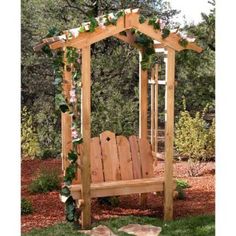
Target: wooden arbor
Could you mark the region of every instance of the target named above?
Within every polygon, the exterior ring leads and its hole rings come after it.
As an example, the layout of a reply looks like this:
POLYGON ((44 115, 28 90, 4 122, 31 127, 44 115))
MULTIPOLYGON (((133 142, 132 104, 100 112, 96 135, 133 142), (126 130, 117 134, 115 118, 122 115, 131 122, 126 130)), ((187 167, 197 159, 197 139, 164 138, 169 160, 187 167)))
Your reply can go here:
MULTIPOLYGON (((157 41, 154 48, 161 48, 166 51, 167 55, 166 62, 166 79, 165 83, 166 89, 166 107, 165 130, 165 170, 164 179, 161 183, 164 187, 160 191, 164 190, 164 220, 170 220, 173 216, 173 191, 174 187, 173 176, 173 149, 174 127, 174 92, 175 70, 175 52, 187 49, 191 49, 198 52, 203 50, 194 43, 190 41, 185 48, 178 43, 181 37, 177 32, 171 32, 168 37, 163 39, 160 30, 155 30, 147 21, 140 23, 140 17, 138 9, 133 10, 127 9, 124 16, 119 18, 116 25, 109 25, 105 27, 97 27, 94 32, 86 32, 75 34, 76 29, 66 31, 63 35, 45 39, 35 47, 36 51, 46 44, 52 49, 71 47, 82 49, 82 100, 81 105, 82 123, 83 149, 81 163, 81 184, 78 188, 75 186, 74 190, 78 196, 78 199, 82 199, 83 203, 82 214, 82 227, 85 228, 89 227, 91 223, 91 197, 98 196, 107 196, 107 195, 95 193, 93 188, 97 187, 91 183, 91 165, 90 161, 91 153, 95 151, 91 148, 91 127, 90 123, 91 109, 91 92, 90 59, 91 55, 90 48, 92 44, 109 37, 113 36, 139 49, 140 51, 140 63, 142 59, 142 49, 135 42, 135 36, 131 34, 131 29, 133 28, 157 41), (126 30, 126 36, 118 33, 126 30), (68 33, 72 33, 71 39, 67 39, 68 33)), ((139 134, 140 142, 147 140, 148 132, 147 126, 148 121, 147 117, 148 111, 148 71, 142 69, 140 64, 140 79, 139 85, 140 91, 139 134)), ((71 118, 67 113, 62 113, 62 148, 63 170, 65 170, 68 164, 67 155, 72 148, 71 129, 71 118)), ((156 156, 157 130, 158 126, 157 122, 158 76, 157 68, 156 73, 152 73, 152 98, 152 113, 151 117, 152 123, 152 151, 156 156)), ((151 181, 145 180, 140 186, 140 181, 135 180, 121 183, 115 182, 106 184, 114 187, 127 185, 131 189, 136 189, 132 192, 130 189, 127 193, 145 193, 144 188, 151 181), (139 183, 139 189, 135 184, 139 183)), ((65 97, 70 97, 69 92, 71 88, 71 72, 65 70, 64 75, 63 88, 65 97)), ((158 191, 155 186, 159 186, 156 181, 156 185, 148 190, 153 191, 158 191)), ((120 190, 116 190, 116 195, 119 195, 120 190)))

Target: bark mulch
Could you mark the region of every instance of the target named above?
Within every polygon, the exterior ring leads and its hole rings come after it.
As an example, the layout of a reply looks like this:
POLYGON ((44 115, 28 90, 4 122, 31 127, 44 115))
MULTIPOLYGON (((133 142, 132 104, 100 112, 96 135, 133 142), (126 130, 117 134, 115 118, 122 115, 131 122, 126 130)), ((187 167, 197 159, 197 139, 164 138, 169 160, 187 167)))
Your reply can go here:
MULTIPOLYGON (((23 216, 21 218, 22 232, 27 232, 34 228, 47 227, 54 224, 65 221, 64 212, 64 204, 60 202, 58 190, 48 193, 31 195, 28 191, 28 186, 41 168, 56 169, 59 171, 61 170, 61 161, 56 159, 50 159, 48 160, 32 160, 22 161, 21 168, 21 191, 22 197, 29 199, 32 202, 34 211, 32 214, 23 216)), ((187 180, 191 188, 186 189, 186 200, 174 200, 174 217, 175 219, 183 217, 207 214, 211 214, 215 212, 215 162, 209 162, 201 172, 201 176, 197 177, 189 177, 188 172, 188 164, 185 162, 178 162, 174 164, 174 176, 179 179, 187 180)), ((128 215, 159 217, 163 217, 163 196, 156 195, 152 193, 148 193, 148 203, 146 208, 139 207, 139 198, 138 194, 119 197, 120 202, 118 206, 114 207, 102 204, 96 199, 92 200, 92 215, 93 221, 107 219, 113 217, 128 215)), ((159 161, 155 168, 155 176, 163 176, 164 170, 164 163, 159 161)))

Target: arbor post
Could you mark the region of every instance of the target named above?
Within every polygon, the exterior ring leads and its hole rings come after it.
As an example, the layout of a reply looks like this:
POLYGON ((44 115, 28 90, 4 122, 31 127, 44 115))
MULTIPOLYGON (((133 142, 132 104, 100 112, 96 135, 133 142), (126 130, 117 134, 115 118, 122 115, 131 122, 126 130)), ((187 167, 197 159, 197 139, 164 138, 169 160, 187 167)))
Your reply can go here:
MULTIPOLYGON (((61 112, 61 130, 62 150, 62 169, 65 173, 65 171, 69 164, 67 158, 67 156, 69 152, 72 148, 72 141, 71 130, 72 120, 71 116, 67 113, 65 113, 61 112)), ((67 65, 66 54, 66 48, 64 48, 64 64, 63 79, 62 88, 65 99, 69 101, 70 97, 70 92, 72 85, 72 65, 68 64, 67 65)))
POLYGON ((91 128, 91 98, 91 70, 90 66, 91 54, 90 45, 82 48, 82 99, 81 103, 82 115, 82 123, 83 149, 83 153, 81 163, 81 179, 82 189, 81 187, 82 198, 84 202, 82 210, 82 228, 85 229, 91 227, 91 202, 90 185, 91 181, 90 172, 90 150, 91 128))
POLYGON ((167 76, 166 99, 165 132, 165 165, 164 180, 165 178, 164 185, 164 220, 173 220, 173 151, 174 129, 174 92, 175 70, 175 50, 171 48, 167 47, 167 76))
MULTIPOLYGON (((143 70, 141 65, 142 57, 142 51, 140 51, 139 54, 139 138, 147 139, 147 123, 148 103, 148 72, 147 70, 143 70)), ((146 206, 147 200, 147 194, 141 194, 140 202, 143 207, 146 206)))

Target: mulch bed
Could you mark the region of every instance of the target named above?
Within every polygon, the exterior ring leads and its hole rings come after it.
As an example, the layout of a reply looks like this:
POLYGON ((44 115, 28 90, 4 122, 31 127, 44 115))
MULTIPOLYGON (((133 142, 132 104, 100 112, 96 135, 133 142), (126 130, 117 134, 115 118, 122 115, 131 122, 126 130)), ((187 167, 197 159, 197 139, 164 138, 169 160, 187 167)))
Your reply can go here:
MULTIPOLYGON (((64 210, 64 204, 60 202, 59 193, 55 191, 49 193, 32 195, 28 191, 28 186, 37 173, 41 168, 56 169, 59 171, 61 170, 61 161, 57 159, 50 159, 48 160, 32 160, 22 161, 21 168, 22 173, 21 180, 21 191, 22 197, 29 199, 32 202, 34 210, 32 214, 21 217, 22 232, 27 232, 34 228, 47 227, 54 224, 65 221, 64 210)), ((188 164, 185 162, 178 162, 174 164, 174 176, 188 181, 190 188, 186 189, 186 200, 174 200, 174 217, 175 219, 188 216, 211 214, 215 212, 215 163, 209 161, 202 171, 200 177, 189 177, 188 172, 188 164)), ((92 221, 107 219, 113 217, 128 215, 144 216, 159 217, 163 217, 163 196, 154 195, 153 193, 148 193, 148 204, 146 208, 139 207, 139 198, 138 194, 119 197, 120 203, 118 207, 109 206, 99 203, 95 198, 92 202, 92 221)), ((164 170, 164 166, 163 162, 159 162, 155 169, 155 176, 163 176, 164 170)))

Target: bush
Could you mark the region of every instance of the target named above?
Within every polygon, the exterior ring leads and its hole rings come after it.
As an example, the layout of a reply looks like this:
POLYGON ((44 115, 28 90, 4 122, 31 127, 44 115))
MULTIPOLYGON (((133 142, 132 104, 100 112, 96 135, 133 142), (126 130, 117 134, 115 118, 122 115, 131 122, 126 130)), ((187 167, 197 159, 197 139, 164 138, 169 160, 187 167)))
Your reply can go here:
POLYGON ((193 162, 202 161, 206 161, 210 159, 214 158, 215 150, 215 122, 214 119, 211 125, 206 122, 203 118, 207 109, 207 106, 204 110, 200 116, 200 112, 197 112, 193 118, 187 110, 186 112, 186 106, 184 100, 184 111, 180 112, 180 117, 176 125, 175 136, 175 146, 178 153, 182 158, 187 158, 193 162))
POLYGON ((58 171, 45 169, 42 169, 36 179, 33 180, 29 186, 29 191, 32 193, 36 193, 49 192, 55 190, 59 190, 60 188, 60 180, 58 171))
POLYGON ((184 189, 188 188, 190 187, 187 181, 179 179, 177 179, 176 182, 176 190, 178 194, 177 197, 177 199, 182 200, 184 200, 186 197, 184 189))
POLYGON ((28 200, 24 198, 22 198, 21 201, 21 215, 31 214, 33 211, 32 203, 28 200))
POLYGON ((33 121, 32 116, 28 110, 26 106, 24 106, 21 113, 21 148, 22 156, 23 158, 28 157, 29 157, 32 159, 40 155, 40 148, 36 132, 33 126, 33 121))

